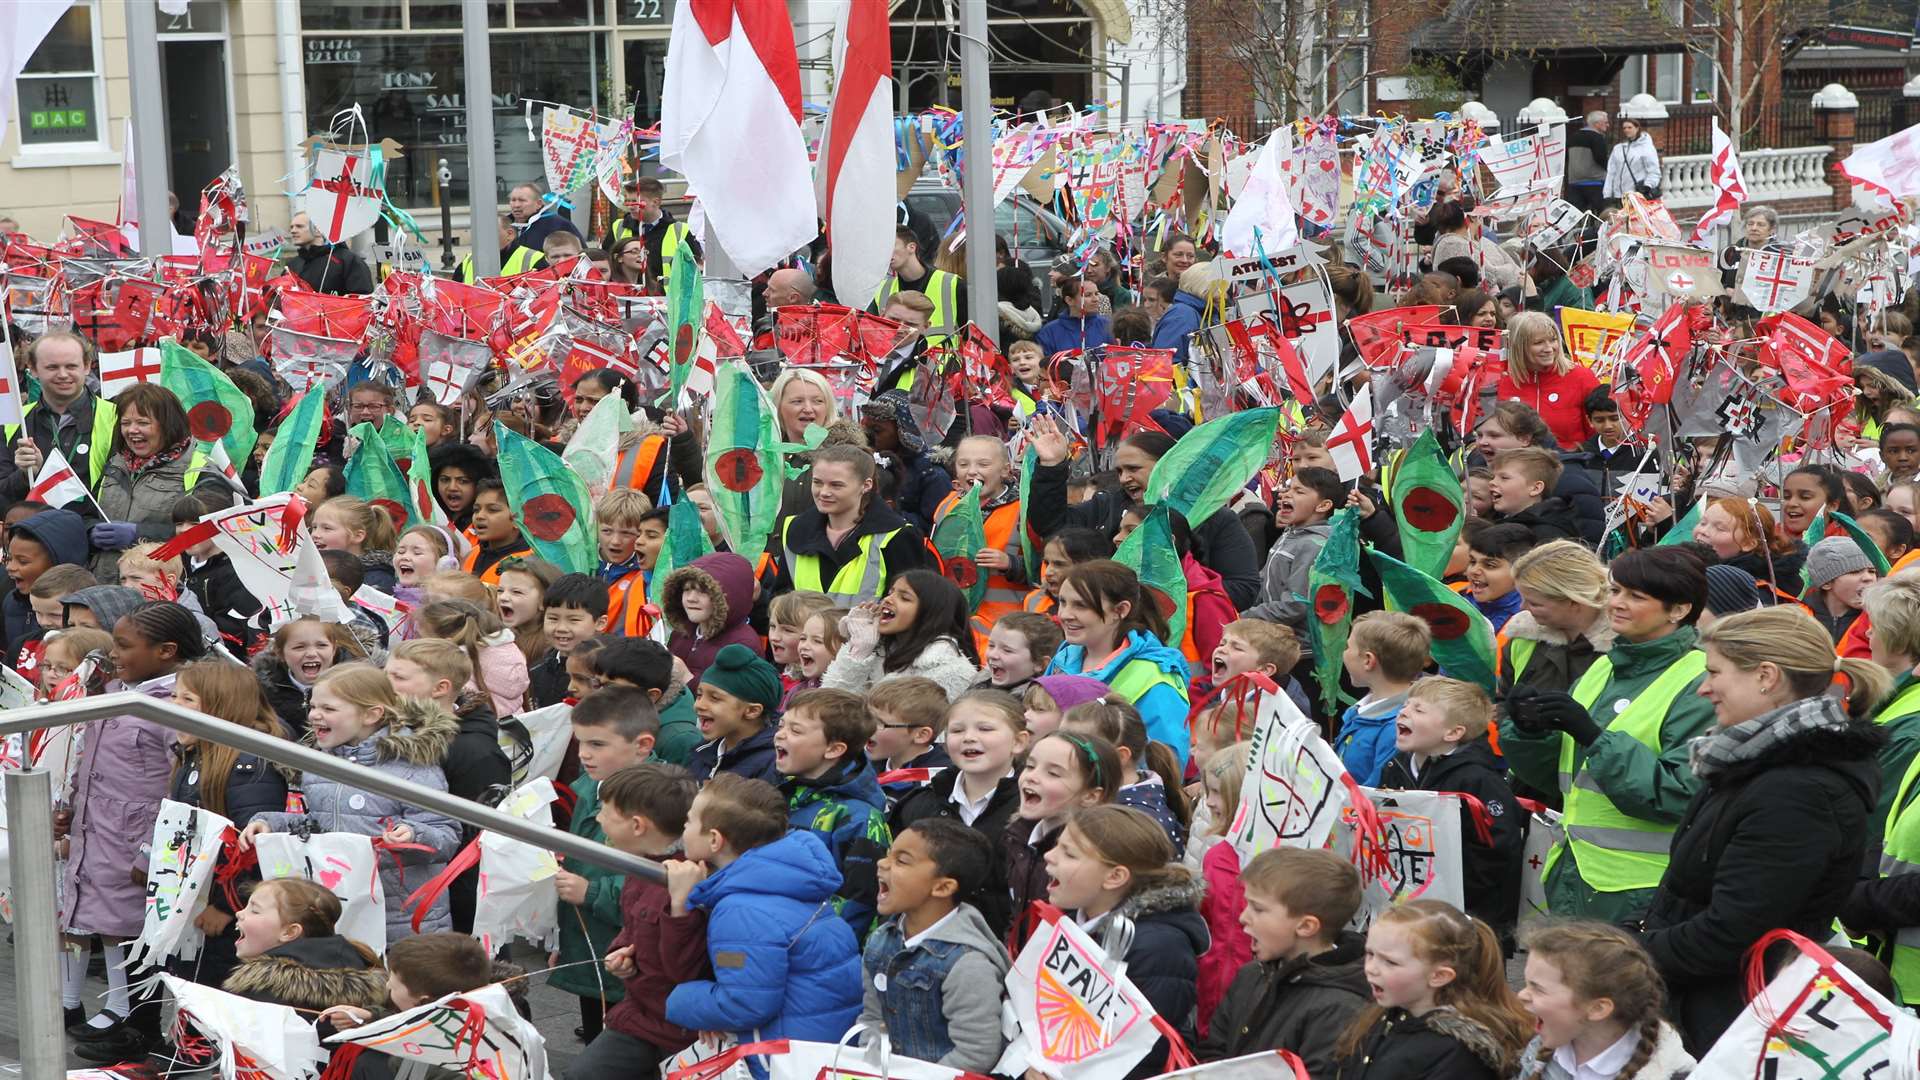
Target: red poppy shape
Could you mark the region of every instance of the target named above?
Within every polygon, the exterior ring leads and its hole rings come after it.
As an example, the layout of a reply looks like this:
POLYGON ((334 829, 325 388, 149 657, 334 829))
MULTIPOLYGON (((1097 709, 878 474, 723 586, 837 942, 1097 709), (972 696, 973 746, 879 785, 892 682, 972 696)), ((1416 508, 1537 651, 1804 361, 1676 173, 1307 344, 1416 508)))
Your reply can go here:
POLYGON ((1349 602, 1346 592, 1339 584, 1327 583, 1319 587, 1314 594, 1314 606, 1316 615, 1323 624, 1330 625, 1337 623, 1349 613, 1349 602))
POLYGON ((1144 591, 1153 600, 1163 619, 1171 620, 1177 612, 1176 604, 1173 598, 1162 590, 1151 586, 1144 586, 1144 591))
POLYGON ((225 406, 217 401, 203 401, 193 406, 187 413, 190 431, 195 438, 205 443, 221 439, 231 430, 233 422, 231 414, 225 406))
POLYGON ((1442 603, 1435 602, 1416 605, 1408 612, 1428 623, 1435 640, 1459 640, 1466 635, 1471 624, 1466 614, 1458 609, 1442 603))
POLYGON ((714 469, 720 484, 728 490, 740 493, 750 492, 763 478, 764 472, 757 454, 749 448, 736 448, 725 452, 715 460, 714 469))
POLYGON ((673 358, 676 365, 685 364, 692 359, 695 342, 695 328, 690 324, 679 326, 673 345, 673 358))
POLYGON ((535 537, 544 541, 557 542, 566 535, 577 519, 577 513, 574 507, 559 494, 545 493, 527 500, 522 507, 522 517, 527 530, 535 537))
POLYGON ((949 557, 945 561, 946 574, 955 584, 964 589, 972 588, 980 580, 980 571, 973 559, 965 556, 958 555, 949 557))
POLYGON ((1459 508, 1444 495, 1431 487, 1419 486, 1409 491, 1402 503, 1403 519, 1421 531, 1437 533, 1451 526, 1459 516, 1459 508))
POLYGON ((403 505, 397 501, 390 499, 374 499, 370 505, 385 511, 394 524, 396 530, 404 530, 408 516, 407 511, 403 505))

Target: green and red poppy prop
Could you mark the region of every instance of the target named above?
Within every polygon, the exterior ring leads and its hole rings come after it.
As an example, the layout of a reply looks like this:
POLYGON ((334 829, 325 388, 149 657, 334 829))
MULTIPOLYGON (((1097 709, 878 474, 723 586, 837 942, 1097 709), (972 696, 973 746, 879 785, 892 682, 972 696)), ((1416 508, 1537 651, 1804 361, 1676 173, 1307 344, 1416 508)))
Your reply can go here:
POLYGON ((933 527, 932 543, 941 558, 942 571, 966 596, 968 613, 975 611, 985 596, 987 585, 986 576, 975 560, 977 553, 987 546, 978 486, 970 486, 965 495, 947 511, 933 527))
POLYGON ((649 583, 649 601, 656 606, 662 605, 665 582, 676 568, 687 565, 714 551, 700 517, 698 504, 688 498, 682 497, 669 506, 668 534, 657 558, 649 583))
POLYGON ((1405 563, 1435 578, 1443 574, 1452 555, 1464 520, 1462 486, 1447 462, 1431 429, 1422 432, 1405 451, 1392 478, 1389 499, 1396 519, 1405 563))
POLYGON ((1226 504, 1267 463, 1279 428, 1282 410, 1269 406, 1232 413, 1208 421, 1190 430, 1156 463, 1148 481, 1144 500, 1149 506, 1166 505, 1183 515, 1195 528, 1226 504))
POLYGON ((217 441, 224 443, 230 461, 239 466, 248 461, 257 440, 252 401, 222 371, 172 339, 161 341, 162 358, 160 384, 174 394, 186 409, 189 429, 203 458, 207 444, 217 441))
POLYGON ((315 383, 311 388, 302 391, 276 431, 262 463, 258 490, 269 494, 293 490, 308 474, 325 419, 326 391, 324 383, 315 383))
POLYGON ((666 321, 670 385, 665 407, 677 409, 698 355, 701 334, 706 322, 704 284, 703 277, 695 260, 677 259, 667 288, 666 321))
POLYGON ((535 553, 568 573, 593 573, 598 560, 596 533, 593 526, 591 497, 584 482, 555 453, 495 421, 493 431, 501 477, 514 518, 535 553))
MULTIPOLYGON (((360 423, 348 433, 358 444, 344 467, 347 494, 366 501, 389 516, 397 532, 419 522, 407 478, 390 453, 386 442, 370 423, 360 423)), ((389 419, 388 426, 407 427, 389 419)))
POLYGON ((1435 578, 1375 549, 1369 549, 1369 555, 1379 573, 1389 609, 1416 615, 1429 625, 1432 635, 1431 655, 1446 676, 1479 684, 1491 694, 1495 686, 1495 636, 1490 622, 1464 597, 1435 578))
POLYGON ((1358 566, 1359 539, 1357 510, 1342 507, 1329 520, 1329 537, 1309 570, 1308 589, 1309 616, 1307 626, 1314 659, 1314 673, 1327 713, 1337 715, 1345 701, 1340 685, 1341 658, 1352 624, 1356 596, 1365 594, 1358 566))
POLYGON ((785 478, 774 406, 744 363, 736 359, 719 362, 716 368, 713 409, 705 455, 705 478, 721 529, 733 551, 745 553, 763 551, 777 519, 785 478))
POLYGON ((1147 594, 1158 606, 1169 627, 1167 644, 1178 648, 1184 635, 1188 619, 1187 582, 1184 568, 1172 532, 1169 506, 1153 506, 1140 525, 1131 532, 1116 552, 1114 560, 1134 570, 1147 594))

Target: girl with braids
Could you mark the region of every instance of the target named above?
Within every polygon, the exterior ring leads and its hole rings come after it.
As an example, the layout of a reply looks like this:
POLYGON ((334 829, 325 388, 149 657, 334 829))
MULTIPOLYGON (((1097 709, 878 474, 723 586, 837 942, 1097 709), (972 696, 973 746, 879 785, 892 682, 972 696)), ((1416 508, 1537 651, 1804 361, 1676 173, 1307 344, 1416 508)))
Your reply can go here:
MULTIPOLYGON (((65 961, 84 977, 88 939, 99 935, 106 946, 109 989, 102 1019, 77 1034, 85 1060, 116 1062, 143 1055, 159 1037, 160 1017, 157 998, 129 999, 125 966, 124 943, 140 934, 144 920, 146 851, 173 768, 169 748, 174 736, 164 723, 123 715, 86 723, 75 768, 71 823, 64 841, 68 848, 59 924, 70 945, 65 961)), ((110 659, 114 675, 105 692, 134 691, 162 700, 172 699, 178 668, 203 656, 205 647, 197 619, 177 602, 144 603, 114 623, 110 659)), ((69 969, 66 1006, 71 1018, 80 1010, 79 985, 69 969)))
POLYGON ((1441 900, 1413 900, 1396 905, 1377 915, 1365 939, 1365 971, 1375 1004, 1357 1015, 1341 1036, 1336 1080, 1500 1080, 1513 1074, 1518 1055, 1535 1026, 1506 982, 1501 946, 1494 929, 1441 900))
POLYGON ((1877 757, 1888 736, 1870 717, 1891 684, 1887 670, 1870 661, 1835 657, 1830 636, 1804 609, 1784 606, 1726 615, 1701 635, 1707 673, 1699 693, 1713 703, 1716 725, 1690 747, 1691 769, 1700 785, 1672 838, 1669 866, 1645 916, 1643 940, 1674 998, 1669 1010, 1693 1054, 1703 1054, 1744 1008, 1745 953, 1766 933, 1781 926, 1824 941, 1857 879, 1872 827, 1881 775, 1877 757))
POLYGON ((1607 1080, 1678 1080, 1696 1065, 1675 1030, 1662 1019, 1664 990, 1661 978, 1645 951, 1624 931, 1601 922, 1573 921, 1539 926, 1523 936, 1527 953, 1524 985, 1517 997, 1538 1022, 1538 1032, 1521 1054, 1518 1080, 1571 1080, 1576 1075, 1607 1080))
MULTIPOLYGON (((1196 909, 1204 888, 1188 869, 1177 862, 1172 845, 1160 824, 1136 808, 1107 804, 1077 810, 1070 816, 1058 842, 1045 858, 1051 901, 1097 937, 1108 914, 1118 913, 1132 920, 1135 934, 1123 958, 1128 976, 1159 1014, 1170 1022, 1189 1045, 1193 1044, 1199 958, 1211 946, 1207 924, 1196 909)), ((1152 1076, 1163 1072, 1164 1042, 1148 1053, 1129 1076, 1152 1076)))
POLYGON ((467 600, 438 600, 419 610, 417 620, 420 637, 444 639, 464 648, 473 667, 471 688, 489 696, 497 717, 504 718, 516 715, 523 710, 530 679, 526 658, 516 643, 512 631, 505 628, 498 616, 467 600))
POLYGON ((1060 592, 1059 620, 1066 639, 1045 673, 1089 676, 1102 682, 1139 711, 1151 739, 1169 746, 1184 772, 1190 745, 1188 724, 1190 668, 1180 649, 1167 645, 1168 627, 1156 603, 1145 593, 1134 570, 1111 560, 1095 560, 1074 566, 1064 575, 1060 592))

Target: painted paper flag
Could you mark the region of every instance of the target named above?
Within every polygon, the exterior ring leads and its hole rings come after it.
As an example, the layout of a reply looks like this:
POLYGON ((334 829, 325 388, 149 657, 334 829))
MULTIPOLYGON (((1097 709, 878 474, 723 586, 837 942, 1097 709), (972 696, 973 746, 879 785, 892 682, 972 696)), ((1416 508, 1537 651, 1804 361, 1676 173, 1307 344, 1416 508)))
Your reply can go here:
POLYGON ((597 539, 593 526, 591 496, 585 483, 552 451, 496 422, 494 432, 501 477, 516 521, 535 552, 567 573, 593 573, 598 561, 597 539))
POLYGON ((1404 560, 1415 569, 1437 578, 1444 574, 1464 522, 1464 496, 1460 482, 1443 455, 1431 428, 1423 431, 1405 451, 1394 474, 1389 499, 1397 524, 1404 560))
POLYGON ((207 905, 207 890, 224 843, 235 835, 232 822, 219 814, 163 798, 150 841, 143 927, 128 953, 129 972, 159 966, 171 958, 191 960, 198 956, 206 938, 193 921, 207 905))
POLYGON ((1235 815, 1226 834, 1245 863, 1263 851, 1279 847, 1325 849, 1352 796, 1352 782, 1338 756, 1321 735, 1317 724, 1302 715, 1289 698, 1270 683, 1259 690, 1248 765, 1235 815))
POLYGON ((219 440, 225 444, 230 460, 237 463, 248 461, 256 441, 254 408, 251 399, 222 372, 177 342, 168 339, 161 342, 162 359, 160 384, 173 393, 185 407, 190 433, 201 445, 219 440))
POLYGON ((473 991, 451 994, 427 1004, 340 1033, 327 1040, 329 1044, 356 1044, 398 1059, 404 1075, 415 1075, 408 1069, 419 1066, 439 1067, 458 1075, 503 1080, 543 1080, 548 1076, 543 1038, 532 1022, 522 1019, 504 986, 492 984, 473 991))
POLYGON ((1349 859, 1361 873, 1363 903, 1347 927, 1363 934, 1377 916, 1398 902, 1434 898, 1462 908, 1465 902, 1462 864, 1461 805, 1457 793, 1361 789, 1375 809, 1370 823, 1350 811, 1343 818, 1334 840, 1334 849, 1349 859))
POLYGON ((1035 903, 1040 922, 1005 976, 1009 1003, 1019 1031, 993 1072, 999 1075, 1019 1075, 1029 1067, 1061 1080, 1101 1080, 1124 1075, 1151 1053, 1165 1023, 1156 1016, 1151 1005, 1086 931, 1049 904, 1035 903))
MULTIPOLYGON (((344 467, 347 494, 366 501, 389 516, 398 531, 418 522, 410 508, 414 504, 408 480, 393 458, 385 441, 369 422, 355 425, 349 434, 358 445, 344 467)), ((386 426, 397 426, 390 420, 386 426)))
POLYGON ((543 164, 550 191, 563 194, 570 192, 593 177, 600 148, 600 127, 585 116, 562 109, 548 107, 543 110, 542 121, 543 164))
MULTIPOLYGON (((478 884, 472 934, 480 939, 491 955, 517 936, 547 953, 559 947, 559 933, 556 876, 561 867, 551 851, 486 830, 479 834, 478 884)), ((501 811, 533 821, 549 821, 549 808, 557 797, 551 780, 541 775, 510 793, 498 806, 501 811)))
POLYGON ((308 474, 325 417, 326 394, 324 387, 305 389, 277 430, 264 458, 259 478, 260 491, 270 493, 292 491, 308 474))
POLYGON ((943 573, 960 588, 966 598, 966 610, 970 615, 986 596, 987 575, 982 573, 974 558, 986 545, 984 521, 980 506, 980 490, 978 486, 970 486, 965 495, 946 512, 934 526, 931 540, 940 557, 943 573))
POLYGON ((1789 930, 1774 930, 1761 937, 1747 954, 1748 1005, 1700 1059, 1691 1076, 1700 1080, 1728 1080, 1765 1077, 1769 1080, 1871 1080, 1908 1075, 1913 1069, 1917 1021, 1879 994, 1820 945, 1789 930), (1768 981, 1765 958, 1769 948, 1776 948, 1777 973, 1768 981), (1777 947, 1785 944, 1800 954, 1782 966, 1777 947))
POLYGON ((1635 317, 1630 313, 1600 312, 1562 306, 1558 309, 1563 338, 1566 342, 1570 355, 1581 364, 1591 367, 1601 358, 1608 354, 1616 343, 1631 332, 1635 324, 1635 317))
MULTIPOLYGON (((243 997, 163 973, 162 982, 179 1007, 173 1038, 176 1046, 189 1037, 188 1027, 213 1044, 218 1052, 211 1066, 222 1077, 277 1080, 307 1080, 320 1075, 328 1061, 311 1017, 304 1017, 292 1007, 243 997)), ((100 1073, 103 1078, 125 1075, 117 1071, 100 1073)), ((70 1071, 69 1078, 84 1074, 70 1071)))
POLYGON ((683 497, 672 503, 669 509, 668 535, 656 559, 656 564, 650 580, 649 599, 655 605, 661 604, 666 581, 675 568, 691 564, 695 560, 714 551, 701 520, 697 505, 690 499, 683 497))
POLYGON ((1139 526, 1132 531, 1116 552, 1114 560, 1135 570, 1147 594, 1156 604, 1169 626, 1168 641, 1177 648, 1183 638, 1189 617, 1186 574, 1172 534, 1169 505, 1152 506, 1139 526))
POLYGON ((385 899, 371 836, 355 833, 317 833, 306 838, 286 833, 270 832, 255 837, 261 879, 300 878, 315 882, 332 891, 341 901, 344 909, 335 929, 342 936, 361 943, 383 956, 387 944, 385 899))
POLYGON ((1427 622, 1432 632, 1432 656, 1446 675, 1480 685, 1491 693, 1495 685, 1495 648, 1493 626, 1468 600, 1431 576, 1375 549, 1367 551, 1379 574, 1390 609, 1407 612, 1427 622))
POLYGON ((705 478, 721 529, 733 551, 762 552, 777 519, 784 486, 785 468, 780 449, 775 408, 744 362, 730 360, 719 364, 705 456, 705 478))
POLYGON ((1341 658, 1352 625, 1356 595, 1364 594, 1358 563, 1360 547, 1357 509, 1344 507, 1336 511, 1329 522, 1329 537, 1309 570, 1308 589, 1312 618, 1308 624, 1316 682, 1320 689, 1322 702, 1330 715, 1337 715, 1344 703, 1340 681, 1343 665, 1341 658))
POLYGON ((1151 506, 1164 505, 1179 512, 1196 528, 1224 506, 1267 463, 1280 423, 1280 408, 1257 408, 1218 417, 1188 431, 1151 471, 1144 500, 1151 506))
POLYGON ((669 355, 669 391, 667 408, 683 407, 682 395, 688 386, 697 358, 705 317, 705 295, 703 278, 698 266, 692 259, 677 259, 667 290, 666 326, 669 355))

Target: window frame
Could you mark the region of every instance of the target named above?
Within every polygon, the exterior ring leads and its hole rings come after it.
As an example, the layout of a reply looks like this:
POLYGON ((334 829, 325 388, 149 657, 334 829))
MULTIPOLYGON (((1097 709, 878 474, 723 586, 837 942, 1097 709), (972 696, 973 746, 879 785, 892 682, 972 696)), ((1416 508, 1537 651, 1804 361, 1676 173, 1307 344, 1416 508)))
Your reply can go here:
POLYGON ((119 163, 122 156, 112 146, 112 116, 108 99, 105 70, 103 4, 96 0, 74 0, 72 9, 86 8, 89 12, 92 61, 92 71, 21 73, 12 90, 14 115, 19 119, 15 126, 16 152, 9 164, 15 168, 80 166, 119 163), (22 85, 41 78, 89 78, 93 88, 93 107, 98 118, 96 138, 91 140, 48 143, 28 141, 25 117, 32 110, 23 108, 22 85))
POLYGON ((1622 70, 1621 98, 1625 100, 1635 93, 1650 93, 1662 104, 1672 105, 1689 104, 1691 91, 1685 53, 1652 53, 1634 55, 1622 70), (1678 62, 1674 80, 1675 97, 1661 96, 1657 78, 1652 77, 1657 63, 1668 58, 1678 62), (1626 78, 1627 71, 1636 65, 1638 72, 1636 88, 1630 91, 1626 78))

